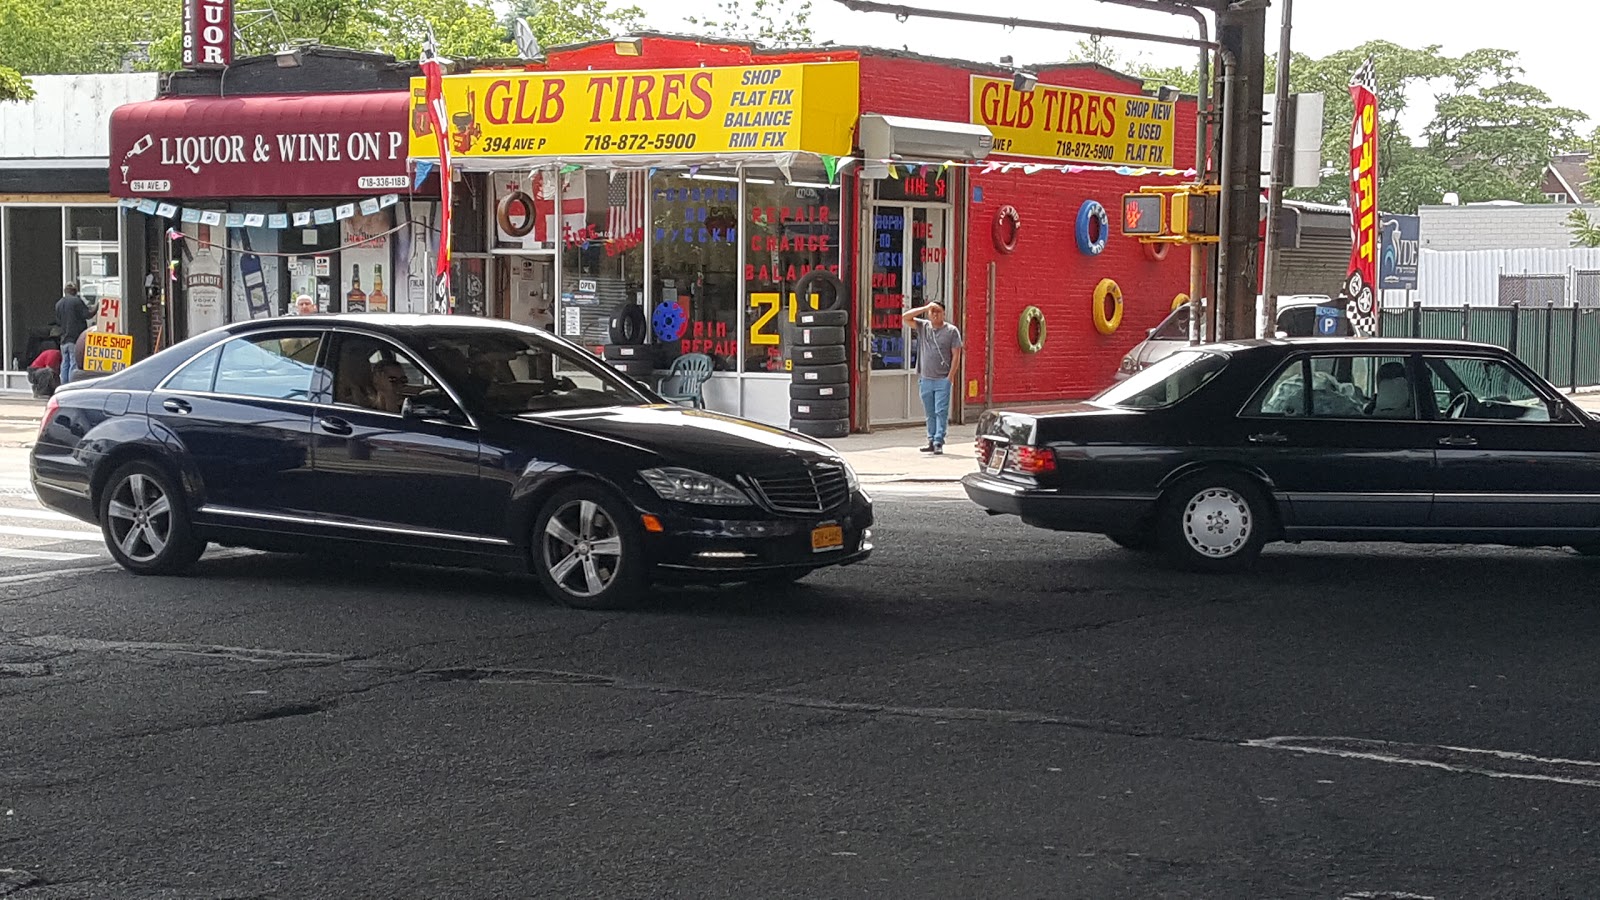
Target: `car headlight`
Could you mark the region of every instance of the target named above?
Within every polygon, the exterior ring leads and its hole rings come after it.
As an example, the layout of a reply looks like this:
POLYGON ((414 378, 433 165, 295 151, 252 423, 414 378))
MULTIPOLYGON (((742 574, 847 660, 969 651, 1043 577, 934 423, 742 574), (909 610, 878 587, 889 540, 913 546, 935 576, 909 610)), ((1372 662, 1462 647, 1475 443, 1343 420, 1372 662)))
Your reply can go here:
POLYGON ((861 490, 861 483, 858 475, 850 464, 841 458, 838 461, 843 468, 847 481, 847 485, 851 493, 855 493, 861 490))
POLYGON ((640 470, 640 476, 662 499, 678 502, 726 506, 751 505, 751 500, 743 491, 722 479, 690 469, 674 467, 640 470))

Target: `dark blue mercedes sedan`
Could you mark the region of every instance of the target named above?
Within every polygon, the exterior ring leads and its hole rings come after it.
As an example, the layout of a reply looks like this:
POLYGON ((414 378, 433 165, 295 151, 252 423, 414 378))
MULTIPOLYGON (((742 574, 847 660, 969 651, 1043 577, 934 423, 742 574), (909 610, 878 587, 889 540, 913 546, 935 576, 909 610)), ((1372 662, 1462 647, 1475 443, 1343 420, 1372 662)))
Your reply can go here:
POLYGON ((535 328, 453 316, 357 316, 276 319, 236 324, 190 339, 113 375, 63 387, 49 403, 32 456, 32 482, 44 505, 100 525, 113 558, 135 574, 174 574, 188 569, 211 543, 279 551, 369 556, 535 572, 551 596, 574 606, 608 608, 638 597, 647 583, 670 580, 784 583, 822 567, 860 562, 871 552, 872 507, 848 464, 830 447, 798 434, 718 414, 670 405, 577 346, 535 328))

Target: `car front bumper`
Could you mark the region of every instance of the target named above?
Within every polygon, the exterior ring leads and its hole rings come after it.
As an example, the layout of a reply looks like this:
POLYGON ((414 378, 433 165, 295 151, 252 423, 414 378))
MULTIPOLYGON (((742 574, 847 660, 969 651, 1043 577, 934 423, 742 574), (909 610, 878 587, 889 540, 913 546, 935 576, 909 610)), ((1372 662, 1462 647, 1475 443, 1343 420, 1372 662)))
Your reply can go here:
POLYGON ((991 513, 1017 515, 1028 525, 1055 530, 1104 534, 1113 534, 1133 531, 1143 526, 1155 512, 1157 497, 1153 495, 1065 492, 1059 489, 1026 484, 981 473, 966 475, 962 483, 969 499, 991 513))
POLYGON ((784 573, 801 573, 825 567, 854 564, 868 558, 873 549, 870 529, 874 521, 870 501, 858 492, 845 506, 827 513, 806 516, 766 514, 737 518, 711 518, 674 511, 652 511, 661 522, 662 532, 646 532, 646 546, 658 576, 671 580, 715 581, 784 573), (835 528, 841 532, 842 542, 836 549, 813 549, 813 532, 820 528, 835 528))

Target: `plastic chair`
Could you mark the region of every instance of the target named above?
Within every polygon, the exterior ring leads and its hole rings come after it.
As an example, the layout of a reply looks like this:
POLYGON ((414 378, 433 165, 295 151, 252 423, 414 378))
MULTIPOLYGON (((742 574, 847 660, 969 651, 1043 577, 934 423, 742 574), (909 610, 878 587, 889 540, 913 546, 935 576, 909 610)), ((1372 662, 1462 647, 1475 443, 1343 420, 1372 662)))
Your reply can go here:
POLYGON ((698 353, 681 355, 673 361, 666 376, 661 379, 657 393, 665 399, 674 403, 690 402, 694 408, 705 409, 702 391, 704 383, 710 378, 715 364, 709 355, 698 353))

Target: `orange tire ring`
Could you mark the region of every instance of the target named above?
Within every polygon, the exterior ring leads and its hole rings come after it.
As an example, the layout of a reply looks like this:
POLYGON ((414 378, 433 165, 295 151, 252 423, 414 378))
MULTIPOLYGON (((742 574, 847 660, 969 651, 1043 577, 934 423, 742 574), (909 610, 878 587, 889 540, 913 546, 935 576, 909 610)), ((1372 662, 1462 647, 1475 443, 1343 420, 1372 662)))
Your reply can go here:
POLYGON ((498 203, 496 209, 496 218, 501 231, 512 237, 523 237, 534 230, 536 215, 532 198, 525 192, 518 189, 511 189, 498 203))

